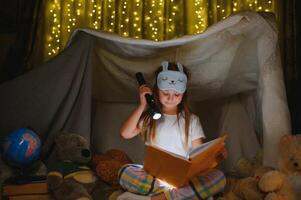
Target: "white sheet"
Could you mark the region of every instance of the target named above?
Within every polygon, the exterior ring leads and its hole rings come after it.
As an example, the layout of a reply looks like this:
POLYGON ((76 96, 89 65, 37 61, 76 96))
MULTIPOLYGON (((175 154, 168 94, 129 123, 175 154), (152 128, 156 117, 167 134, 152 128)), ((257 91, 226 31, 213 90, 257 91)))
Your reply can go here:
MULTIPOLYGON (((78 32, 84 32, 95 37, 94 44, 93 73, 93 96, 97 101, 105 103, 134 103, 138 102, 137 85, 134 74, 139 71, 143 72, 148 83, 152 83, 152 74, 162 60, 181 62, 191 71, 191 77, 188 87, 190 100, 198 105, 194 110, 198 110, 197 114, 207 119, 205 125, 210 123, 216 132, 207 134, 221 134, 225 132, 230 132, 227 143, 230 153, 230 157, 226 164, 226 168, 232 169, 239 157, 254 155, 262 142, 264 155, 264 164, 275 167, 277 163, 277 143, 282 134, 290 133, 290 121, 279 53, 277 33, 272 16, 264 17, 252 12, 243 12, 232 16, 210 27, 203 34, 189 36, 167 41, 160 42, 123 38, 113 34, 84 29, 77 30, 72 36, 76 36, 78 32), (203 101, 219 101, 218 117, 209 111, 205 113, 199 108, 203 101), (218 121, 212 122, 216 117, 218 121)), ((68 44, 72 45, 72 38, 68 44)), ((101 121, 96 122, 101 126, 101 121)), ((211 107, 213 111, 217 107, 211 107)), ((117 126, 112 122, 111 126, 117 126)))

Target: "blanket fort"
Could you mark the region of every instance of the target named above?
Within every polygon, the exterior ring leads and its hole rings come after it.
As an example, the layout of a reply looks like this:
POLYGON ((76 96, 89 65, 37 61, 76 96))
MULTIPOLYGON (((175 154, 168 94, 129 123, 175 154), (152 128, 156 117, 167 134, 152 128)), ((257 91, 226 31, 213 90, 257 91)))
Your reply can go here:
MULTIPOLYGON (((241 156, 253 157, 258 149, 263 148, 263 164, 277 167, 277 144, 281 136, 285 133, 290 133, 290 123, 279 51, 276 24, 274 18, 269 15, 262 15, 252 12, 242 12, 231 16, 224 20, 211 26, 203 33, 160 42, 125 38, 113 34, 85 29, 75 31, 67 46, 58 56, 15 79, 4 83, 0 85, 0 107, 1 113, 0 128, 2 132, 1 139, 12 130, 19 127, 30 126, 36 130, 43 143, 42 157, 48 159, 48 155, 54 155, 52 147, 56 133, 60 130, 67 130, 81 134, 90 142, 90 136, 92 148, 99 150, 113 144, 119 147, 126 142, 117 139, 119 116, 123 116, 123 112, 129 112, 124 105, 137 103, 138 99, 135 72, 139 71, 143 73, 147 83, 152 83, 153 72, 163 60, 179 62, 186 66, 190 72, 191 76, 188 87, 190 92, 189 97, 192 107, 192 111, 199 115, 208 139, 217 138, 223 133, 228 133, 226 147, 229 153, 229 158, 223 164, 226 170, 231 170, 241 156), (103 115, 91 111, 92 99, 96 101, 103 115), (100 116, 97 120, 92 122, 93 114, 100 116)), ((139 154, 134 145, 128 145, 121 149, 131 153, 130 157, 139 154)))

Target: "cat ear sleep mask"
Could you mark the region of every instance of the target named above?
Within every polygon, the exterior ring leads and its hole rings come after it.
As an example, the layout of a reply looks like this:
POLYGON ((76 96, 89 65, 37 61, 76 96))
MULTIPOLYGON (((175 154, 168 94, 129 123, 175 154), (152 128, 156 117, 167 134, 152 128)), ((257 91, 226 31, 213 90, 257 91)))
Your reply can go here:
POLYGON ((170 64, 166 61, 162 61, 161 65, 163 69, 158 75, 157 78, 157 85, 159 89, 164 91, 167 90, 173 90, 179 93, 184 93, 186 90, 187 81, 187 77, 183 70, 183 68, 182 64, 178 63, 177 64, 179 71, 168 70, 168 65, 170 64))

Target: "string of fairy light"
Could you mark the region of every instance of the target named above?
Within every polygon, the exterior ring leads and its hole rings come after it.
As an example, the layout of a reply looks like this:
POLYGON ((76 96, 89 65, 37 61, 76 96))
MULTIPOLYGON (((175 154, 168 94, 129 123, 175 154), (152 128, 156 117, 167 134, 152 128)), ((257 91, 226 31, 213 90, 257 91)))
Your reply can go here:
POLYGON ((197 23, 195 25, 195 30, 196 28, 195 32, 198 33, 200 33, 204 31, 207 25, 207 20, 205 16, 203 15, 207 14, 202 10, 208 6, 203 4, 207 2, 199 0, 196 1, 195 2, 195 7, 198 8, 200 8, 195 11, 197 18, 197 23))
POLYGON ((266 12, 275 12, 275 0, 179 0, 80 0, 49 0, 46 4, 45 21, 44 32, 45 30, 45 40, 44 59, 50 58, 57 54, 66 44, 71 33, 77 28, 92 28, 92 29, 116 33, 124 37, 140 38, 156 41, 160 41, 174 38, 187 34, 195 34, 203 32, 210 24, 215 23, 228 17, 231 13, 243 10, 250 10, 266 12))

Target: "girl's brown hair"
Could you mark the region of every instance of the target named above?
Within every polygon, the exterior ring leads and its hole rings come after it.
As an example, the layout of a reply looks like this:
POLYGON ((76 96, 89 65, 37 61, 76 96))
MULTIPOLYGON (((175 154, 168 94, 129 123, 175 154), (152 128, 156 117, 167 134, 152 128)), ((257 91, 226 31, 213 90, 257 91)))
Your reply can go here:
MULTIPOLYGON (((183 96, 182 100, 178 106, 177 111, 177 120, 179 124, 179 119, 180 115, 184 112, 185 130, 185 149, 188 145, 189 129, 191 112, 190 111, 188 107, 187 94, 187 90, 186 90, 183 95, 183 96)), ((150 142, 155 139, 156 121, 157 120, 152 119, 152 118, 147 111, 143 113, 142 118, 143 122, 141 134, 145 140, 150 142)), ((159 100, 159 90, 157 86, 157 78, 153 87, 153 95, 155 99, 156 103, 159 108, 160 112, 162 112, 162 105, 159 100)), ((177 64, 172 62, 169 62, 168 70, 179 71, 177 64)), ((162 66, 161 66, 156 70, 155 75, 156 78, 163 69, 162 66)), ((189 74, 185 66, 183 66, 183 70, 187 77, 187 79, 189 78, 189 74)))

